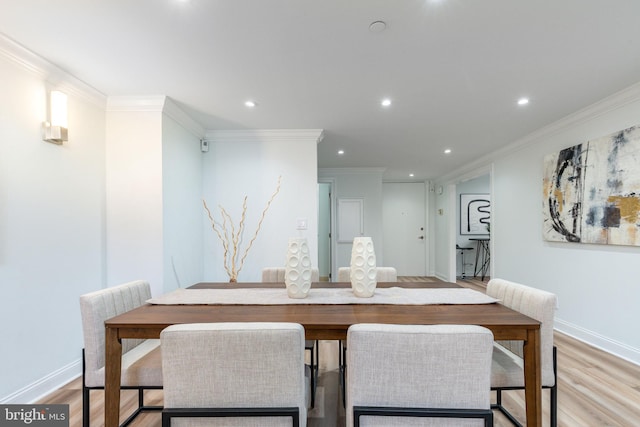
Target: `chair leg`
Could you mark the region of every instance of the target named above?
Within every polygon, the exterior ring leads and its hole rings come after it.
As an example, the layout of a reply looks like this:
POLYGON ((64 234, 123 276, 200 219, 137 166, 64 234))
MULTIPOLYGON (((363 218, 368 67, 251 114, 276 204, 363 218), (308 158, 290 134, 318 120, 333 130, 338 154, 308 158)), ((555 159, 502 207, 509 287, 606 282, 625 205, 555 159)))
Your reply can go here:
POLYGON ((316 350, 318 345, 318 341, 315 341, 313 347, 310 352, 310 360, 311 376, 310 380, 311 384, 311 395, 310 408, 314 408, 315 404, 316 384, 317 375, 316 356, 315 350, 316 350))
POLYGON ((83 427, 90 427, 90 389, 87 388, 84 383, 84 376, 83 379, 83 427))
POLYGON ((165 412, 163 412, 162 415, 162 427, 170 427, 171 425, 171 417, 165 412))
MULTIPOLYGON (((549 401, 550 399, 550 427, 557 427, 557 411, 558 387, 557 364, 557 349, 554 345, 553 350, 552 368, 554 375, 554 385, 551 387, 542 387, 544 388, 548 388, 550 392, 549 401)), ((518 427, 523 427, 521 423, 515 419, 515 417, 510 413, 507 410, 502 404, 502 389, 496 389, 496 404, 491 405, 492 409, 496 409, 503 413, 511 422, 514 425, 518 427)))
POLYGON ((553 363, 554 381, 554 385, 550 389, 550 427, 557 427, 557 393, 558 389, 557 364, 557 349, 555 345, 553 348, 553 363))
POLYGON ((502 389, 496 389, 496 404, 492 404, 490 408, 499 410, 514 426, 519 427, 523 427, 513 415, 509 412, 507 410, 502 404, 502 389))
POLYGON ((86 387, 85 378, 86 367, 85 356, 85 351, 83 347, 82 352, 82 388, 83 410, 83 427, 89 427, 90 419, 90 390, 86 387))
POLYGON ((340 377, 342 393, 342 399, 343 407, 346 408, 346 367, 347 369, 346 360, 346 345, 342 345, 342 341, 339 341, 339 351, 340 355, 339 355, 341 362, 339 372, 340 370, 340 377))

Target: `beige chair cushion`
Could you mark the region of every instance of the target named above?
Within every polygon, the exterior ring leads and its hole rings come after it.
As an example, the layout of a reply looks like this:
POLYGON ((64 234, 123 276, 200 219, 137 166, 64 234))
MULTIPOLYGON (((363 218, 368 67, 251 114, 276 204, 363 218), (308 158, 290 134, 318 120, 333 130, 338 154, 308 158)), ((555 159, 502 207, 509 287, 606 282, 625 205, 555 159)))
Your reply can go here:
MULTIPOLYGON (((104 387, 105 341, 105 329, 104 322, 108 319, 131 310, 144 304, 151 297, 150 286, 146 281, 135 281, 83 295, 79 298, 82 318, 86 369, 85 374, 85 382, 88 387, 104 387)), ((162 378, 161 363, 159 351, 159 340, 132 340, 126 339, 122 341, 123 352, 121 386, 162 386, 162 378)))
MULTIPOLYGON (((552 386, 556 383, 553 371, 553 340, 554 314, 557 302, 556 296, 549 292, 501 279, 491 279, 487 286, 486 294, 500 300, 501 304, 541 322, 541 366, 542 372, 541 377, 543 386, 552 386)), ((523 360, 523 341, 498 341, 494 347, 494 353, 492 371, 492 387, 524 387, 523 360)))
MULTIPOLYGON (((246 323, 174 324, 161 333, 164 385, 164 408, 274 407, 299 407, 301 426, 306 425, 307 407, 309 399, 309 383, 304 363, 304 330, 301 325, 289 323, 246 323)), ((291 425, 291 418, 248 418, 173 419, 173 426, 278 426, 291 425)))
MULTIPOLYGON (((285 279, 285 267, 268 267, 262 269, 262 283, 284 283, 285 279)), ((319 270, 316 268, 312 268, 312 273, 311 282, 319 282, 319 270)), ((314 340, 307 340, 304 346, 308 349, 313 349, 315 342, 314 340)))
MULTIPOLYGON (((353 421, 353 406, 390 406, 397 407, 490 409, 490 376, 493 335, 488 329, 479 326, 465 325, 398 325, 358 324, 349 327, 347 339, 347 426, 351 426, 353 421)), ((387 417, 372 417, 367 420, 367 426, 410 426, 419 425, 474 426, 483 425, 483 420, 439 419, 387 417)))
MULTIPOLYGON (((377 282, 397 282, 397 270, 393 267, 376 267, 377 272, 376 277, 377 282)), ((350 282, 350 267, 340 267, 338 270, 338 282, 350 282)))
MULTIPOLYGON (((267 283, 284 283, 285 279, 285 267, 268 267, 262 269, 262 282, 267 283)), ((316 268, 312 268, 311 282, 319 282, 319 270, 316 268)))

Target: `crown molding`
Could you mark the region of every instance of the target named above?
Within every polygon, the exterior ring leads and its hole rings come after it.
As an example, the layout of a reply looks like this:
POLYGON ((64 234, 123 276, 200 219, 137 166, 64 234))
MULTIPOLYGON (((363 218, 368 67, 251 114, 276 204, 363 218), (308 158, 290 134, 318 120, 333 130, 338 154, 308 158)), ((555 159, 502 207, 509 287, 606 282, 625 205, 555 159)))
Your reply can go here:
POLYGON ((438 182, 452 182, 457 180, 461 176, 468 175, 481 168, 486 167, 496 159, 501 158, 527 148, 537 141, 544 138, 548 138, 567 130, 572 127, 582 124, 606 114, 610 113, 631 103, 640 101, 640 82, 631 86, 609 96, 529 134, 502 148, 487 154, 437 179, 438 182))
POLYGON ((327 177, 339 175, 344 175, 383 174, 387 168, 383 167, 354 167, 350 168, 318 168, 318 177, 327 177))
POLYGON ((106 111, 111 112, 153 112, 165 114, 198 138, 202 138, 205 134, 205 129, 198 123, 194 120, 169 97, 162 95, 151 95, 147 96, 108 96, 106 111))
POLYGON ((126 112, 163 112, 166 98, 166 95, 152 95, 148 96, 109 96, 107 99, 106 111, 111 112, 119 111, 126 112))
POLYGON ((51 87, 62 91, 70 95, 76 96, 85 100, 103 109, 106 103, 106 95, 47 60, 41 56, 23 46, 0 32, 0 56, 17 65, 32 74, 33 74, 47 82, 51 87))
POLYGON ((252 129, 248 130, 207 130, 205 134, 205 139, 212 143, 235 143, 258 142, 289 141, 294 142, 313 142, 317 144, 322 140, 325 132, 321 129, 252 129))
POLYGON ((199 139, 203 138, 205 134, 205 129, 197 122, 193 119, 169 97, 166 97, 163 111, 166 115, 174 120, 199 139))

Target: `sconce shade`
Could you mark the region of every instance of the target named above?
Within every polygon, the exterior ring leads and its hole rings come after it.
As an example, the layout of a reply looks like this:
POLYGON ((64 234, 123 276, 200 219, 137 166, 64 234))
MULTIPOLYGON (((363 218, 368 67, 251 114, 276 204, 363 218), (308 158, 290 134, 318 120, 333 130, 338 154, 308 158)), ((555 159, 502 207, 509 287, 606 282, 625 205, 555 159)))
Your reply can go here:
POLYGON ((52 126, 57 126, 61 127, 66 128, 68 127, 67 118, 67 96, 65 93, 58 91, 51 91, 50 98, 51 118, 50 122, 52 126))
POLYGON ((44 123, 43 130, 43 141, 50 142, 59 145, 68 140, 67 119, 67 96, 65 93, 58 91, 51 91, 50 96, 50 111, 49 109, 50 120, 44 123))

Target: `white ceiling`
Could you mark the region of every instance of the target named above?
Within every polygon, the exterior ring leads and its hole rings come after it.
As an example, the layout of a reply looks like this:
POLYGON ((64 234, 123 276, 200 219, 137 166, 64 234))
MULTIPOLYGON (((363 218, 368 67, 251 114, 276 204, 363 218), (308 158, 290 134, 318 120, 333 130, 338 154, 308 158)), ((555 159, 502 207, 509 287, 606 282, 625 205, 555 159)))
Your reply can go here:
POLYGON ((106 95, 168 95, 206 129, 325 129, 325 137, 318 147, 318 167, 385 167, 387 180, 406 179, 411 171, 417 179, 438 177, 611 94, 640 81, 640 0, 108 0, 0 0, 0 32, 64 69, 106 95), (371 33, 367 27, 375 20, 384 20, 388 27, 381 33, 371 33), (518 107, 515 101, 524 95, 532 99, 527 107, 518 107), (392 98, 391 108, 380 107, 382 97, 392 98), (259 105, 251 110, 243 104, 253 98, 259 105), (345 156, 336 156, 337 149, 345 149, 345 156), (452 154, 444 156, 443 149, 452 148, 452 154))

